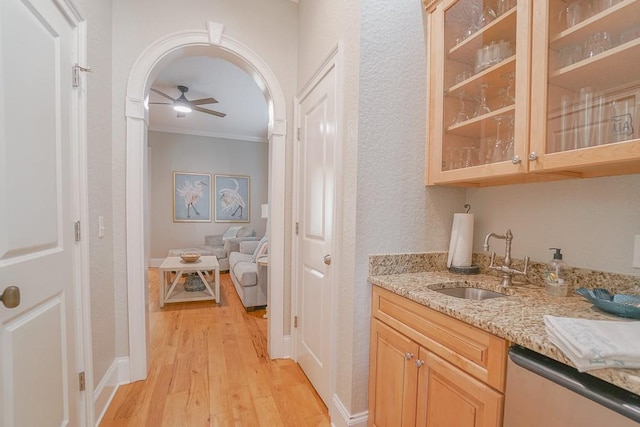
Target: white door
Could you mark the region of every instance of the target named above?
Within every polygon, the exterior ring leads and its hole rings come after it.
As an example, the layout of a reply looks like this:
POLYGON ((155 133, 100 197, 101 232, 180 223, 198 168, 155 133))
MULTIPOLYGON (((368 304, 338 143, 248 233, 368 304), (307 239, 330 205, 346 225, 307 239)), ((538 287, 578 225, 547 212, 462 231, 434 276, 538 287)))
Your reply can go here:
POLYGON ((297 309, 296 354, 298 362, 326 405, 330 405, 332 298, 332 269, 331 260, 333 244, 334 219, 335 172, 334 167, 337 138, 336 107, 336 67, 331 67, 321 79, 301 101, 299 108, 300 131, 298 157, 298 231, 297 278, 297 309))
POLYGON ((77 118, 73 113, 72 67, 75 63, 77 33, 53 0, 0 0, 0 292, 11 286, 19 288, 21 299, 18 307, 8 308, 0 303, 0 374, 2 385, 0 392, 0 427, 32 427, 79 425, 79 393, 77 362, 82 357, 76 353, 76 338, 75 257, 77 253, 74 240, 75 185, 71 174, 76 170, 73 149, 77 136, 77 118))

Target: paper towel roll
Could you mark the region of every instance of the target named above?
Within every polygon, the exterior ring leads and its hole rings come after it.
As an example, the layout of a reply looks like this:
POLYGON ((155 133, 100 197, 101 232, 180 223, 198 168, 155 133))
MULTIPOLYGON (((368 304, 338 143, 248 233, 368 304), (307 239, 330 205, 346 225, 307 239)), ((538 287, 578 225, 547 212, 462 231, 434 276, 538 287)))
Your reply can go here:
POLYGON ((447 267, 466 267, 471 266, 472 262, 473 231, 474 221, 474 215, 465 213, 456 213, 454 215, 448 256, 447 267))

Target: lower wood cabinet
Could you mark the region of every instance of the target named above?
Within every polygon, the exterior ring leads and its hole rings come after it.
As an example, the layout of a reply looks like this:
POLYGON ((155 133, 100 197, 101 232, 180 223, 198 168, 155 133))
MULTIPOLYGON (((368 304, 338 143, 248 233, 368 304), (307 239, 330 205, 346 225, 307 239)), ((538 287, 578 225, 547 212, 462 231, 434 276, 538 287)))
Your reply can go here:
POLYGON ((507 347, 506 341, 474 327, 382 289, 374 286, 371 327, 369 394, 369 426, 388 427, 428 426, 433 427, 453 426, 458 427, 502 427, 507 347))

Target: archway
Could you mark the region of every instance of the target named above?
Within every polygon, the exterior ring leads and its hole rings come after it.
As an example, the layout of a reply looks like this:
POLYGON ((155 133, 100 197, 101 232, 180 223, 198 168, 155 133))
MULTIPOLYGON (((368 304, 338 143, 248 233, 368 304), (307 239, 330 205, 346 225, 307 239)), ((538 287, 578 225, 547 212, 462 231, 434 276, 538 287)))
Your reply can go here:
POLYGON ((145 199, 144 186, 147 167, 146 162, 147 122, 144 101, 151 85, 160 69, 174 59, 182 55, 185 49, 206 46, 210 47, 213 54, 235 64, 250 74, 265 94, 269 110, 269 173, 268 186, 270 210, 269 233, 270 237, 269 300, 269 319, 268 334, 269 354, 274 359, 288 356, 285 352, 283 315, 284 303, 284 287, 285 177, 286 106, 281 86, 267 64, 258 56, 245 46, 223 34, 223 24, 208 22, 206 31, 188 31, 172 34, 153 43, 139 56, 133 66, 128 80, 126 102, 126 246, 129 329, 129 381, 145 380, 147 373, 147 360, 148 323, 146 309, 146 273, 147 245, 145 239, 145 199))

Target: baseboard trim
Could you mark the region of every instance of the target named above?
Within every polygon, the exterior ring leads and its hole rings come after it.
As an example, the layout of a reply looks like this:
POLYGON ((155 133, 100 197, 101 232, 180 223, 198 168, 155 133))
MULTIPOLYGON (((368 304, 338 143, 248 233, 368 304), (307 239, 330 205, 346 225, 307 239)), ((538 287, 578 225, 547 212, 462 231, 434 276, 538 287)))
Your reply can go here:
POLYGON ((364 411, 356 414, 350 414, 337 395, 335 393, 332 398, 332 408, 330 409, 331 425, 334 427, 367 427, 368 417, 368 411, 364 411))
POLYGON ((283 337, 283 358, 292 358, 292 337, 291 335, 287 335, 283 337))
POLYGON ((118 388, 122 384, 127 384, 130 382, 129 369, 129 357, 122 357, 116 358, 103 377, 97 386, 94 392, 94 413, 99 415, 96 420, 95 426, 98 427, 118 388))

